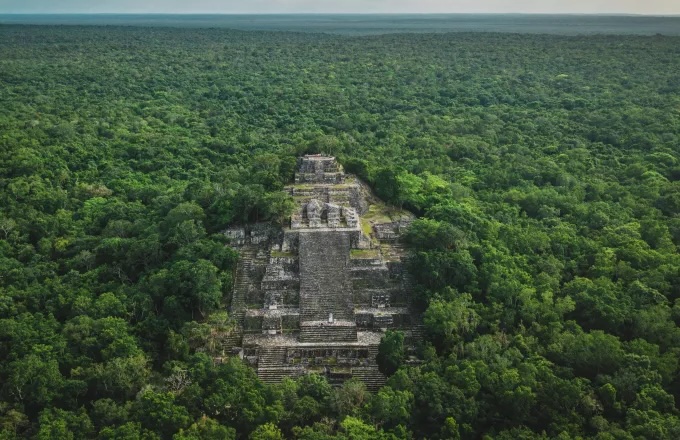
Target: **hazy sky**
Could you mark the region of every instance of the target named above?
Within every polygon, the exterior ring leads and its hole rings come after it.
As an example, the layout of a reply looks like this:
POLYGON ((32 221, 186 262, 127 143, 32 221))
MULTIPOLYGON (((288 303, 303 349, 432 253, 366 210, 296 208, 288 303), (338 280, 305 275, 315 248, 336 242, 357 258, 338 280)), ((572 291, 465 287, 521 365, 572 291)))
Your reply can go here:
POLYGON ((470 12, 493 13, 524 12, 529 13, 622 13, 645 14, 680 14, 680 0, 0 0, 0 13, 200 13, 390 13, 463 13, 470 12))

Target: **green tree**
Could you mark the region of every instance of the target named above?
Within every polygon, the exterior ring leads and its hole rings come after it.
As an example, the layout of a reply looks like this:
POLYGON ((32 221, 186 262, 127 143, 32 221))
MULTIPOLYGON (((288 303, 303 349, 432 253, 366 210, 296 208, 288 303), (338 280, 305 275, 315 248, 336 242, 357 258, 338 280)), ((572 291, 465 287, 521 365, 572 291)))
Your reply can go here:
POLYGON ((370 396, 364 383, 355 379, 350 379, 344 383, 336 392, 334 398, 334 412, 340 416, 341 418, 348 415, 356 416, 358 412, 366 403, 370 396))
POLYGON ((9 393, 15 401, 34 409, 46 406, 59 396, 65 381, 59 369, 58 362, 51 351, 51 347, 41 346, 34 346, 34 353, 23 357, 11 363, 6 384, 9 393))
POLYGON ((56 409, 47 409, 41 413, 39 420, 40 428, 36 437, 41 440, 71 439, 86 438, 92 434, 93 426, 86 412, 83 408, 78 412, 73 412, 56 409))
POLYGON ((402 332, 398 331, 387 330, 381 340, 378 349, 378 353, 376 359, 379 368, 382 373, 389 376, 396 372, 402 364, 405 358, 404 335, 402 332))
POLYGON ((481 319, 474 308, 474 303, 470 294, 460 294, 451 289, 447 289, 445 294, 432 299, 423 317, 426 330, 438 347, 444 350, 450 350, 463 343, 468 336, 474 333, 481 323, 481 319))
POLYGON ((147 389, 140 394, 132 409, 131 417, 140 422, 142 427, 151 431, 159 433, 162 438, 170 438, 181 429, 186 428, 190 425, 191 418, 185 408, 176 404, 175 397, 172 393, 163 393, 154 391, 147 389))
POLYGON ((284 438, 282 433, 272 422, 267 424, 258 426, 249 436, 248 438, 252 440, 283 440, 284 438))
POLYGON ((214 420, 203 416, 198 422, 193 424, 187 429, 181 429, 178 433, 173 436, 173 440, 232 440, 236 438, 235 429, 224 427, 214 420))
POLYGON ((375 394, 370 400, 367 410, 375 423, 390 428, 400 425, 406 425, 410 418, 413 409, 414 399, 414 395, 409 391, 395 390, 389 387, 384 387, 375 394))

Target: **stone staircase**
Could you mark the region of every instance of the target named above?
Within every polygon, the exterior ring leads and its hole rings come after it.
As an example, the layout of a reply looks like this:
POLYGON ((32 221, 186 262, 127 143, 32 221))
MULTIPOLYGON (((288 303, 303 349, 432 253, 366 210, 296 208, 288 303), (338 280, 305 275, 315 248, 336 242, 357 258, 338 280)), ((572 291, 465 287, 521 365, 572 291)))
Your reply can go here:
POLYGON ((258 369, 264 368, 265 369, 284 366, 286 359, 287 347, 275 346, 271 346, 267 347, 263 346, 258 349, 258 369))
POLYGON ((239 350, 237 349, 236 353, 232 353, 232 350, 236 347, 240 347, 243 336, 243 332, 241 328, 235 327, 233 331, 222 339, 222 350, 225 355, 233 354, 237 354, 239 350))
POLYGON ((412 276, 408 273, 405 273, 402 278, 402 283, 401 285, 403 290, 410 292, 414 291, 416 287, 416 283, 412 276))
POLYGON ((231 318, 235 324, 235 330, 228 336, 224 340, 223 347, 227 352, 234 347, 240 347, 243 334, 244 319, 247 309, 247 304, 246 299, 250 290, 256 288, 253 276, 255 271, 258 247, 247 246, 239 249, 239 260, 237 265, 231 305, 229 311, 231 318))
POLYGON ((263 347, 258 348, 258 362, 257 373, 259 378, 264 382, 269 384, 278 383, 285 377, 295 376, 299 374, 299 369, 294 367, 285 367, 286 363, 286 359, 287 347, 275 346, 263 347))
MULTIPOLYGON (((352 368, 352 377, 356 378, 364 382, 368 390, 374 392, 380 389, 386 382, 386 378, 378 369, 377 365, 370 365, 365 367, 356 367, 352 368)), ((378 345, 368 345, 369 358, 375 360, 378 353, 378 345)))
POLYGON ((411 325, 410 334, 410 340, 406 342, 413 345, 419 344, 424 341, 425 335, 425 326, 421 323, 415 323, 411 325))
POLYGON ((350 278, 354 286, 362 286, 369 289, 385 289, 390 282, 389 271, 386 265, 382 264, 383 265, 374 266, 352 267, 350 271, 350 278))
POLYGON ((308 321, 301 324, 300 340, 304 342, 338 342, 336 341, 352 342, 357 340, 357 327, 355 322, 348 321, 331 325, 308 321))
POLYGON ((407 255, 408 251, 404 244, 398 241, 387 244, 382 244, 381 249, 384 259, 387 261, 399 261, 407 255))
POLYGON ((361 380, 365 384, 367 389, 372 392, 378 391, 381 387, 385 385, 386 379, 384 375, 378 370, 377 366, 372 366, 370 367, 356 367, 352 368, 352 377, 361 380))
POLYGON ((300 275, 300 299, 301 321, 327 321, 331 312, 335 320, 354 321, 351 285, 348 275, 350 236, 345 232, 320 231, 301 233, 299 249, 300 275))

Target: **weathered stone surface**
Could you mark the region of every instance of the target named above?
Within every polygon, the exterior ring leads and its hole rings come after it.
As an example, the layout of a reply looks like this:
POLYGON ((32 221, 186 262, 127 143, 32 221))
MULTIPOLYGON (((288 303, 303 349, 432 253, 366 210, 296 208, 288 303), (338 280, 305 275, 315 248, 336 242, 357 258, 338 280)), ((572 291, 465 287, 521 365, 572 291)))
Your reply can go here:
POLYGON ((300 264, 300 304, 302 312, 302 318, 307 321, 324 321, 332 312, 336 319, 349 320, 353 319, 353 307, 348 267, 349 261, 350 241, 349 234, 342 232, 301 232, 299 252, 300 264))
POLYGON ((344 174, 335 159, 336 158, 319 155, 307 155, 299 159, 298 166, 298 172, 295 176, 295 183, 326 183, 336 184, 344 182, 344 174))
POLYGON ((227 229, 224 233, 227 237, 229 241, 232 246, 241 246, 245 244, 246 240, 246 236, 245 229, 240 227, 232 228, 227 229))
POLYGON ((385 214, 362 227, 362 214, 368 212, 371 203, 369 190, 352 176, 346 176, 334 158, 311 154, 300 159, 294 184, 285 189, 296 201, 299 208, 291 217, 290 225, 282 230, 263 224, 231 229, 225 232, 233 246, 241 251, 241 256, 236 273, 231 312, 240 330, 233 345, 240 347, 241 356, 256 368, 261 380, 271 382, 312 372, 326 375, 331 382, 338 384, 351 377, 358 377, 373 391, 383 384, 385 379, 378 371, 376 361, 377 348, 384 329, 403 329, 409 344, 417 343, 422 331, 410 308, 410 281, 403 268, 404 251, 398 241, 399 235, 412 216, 401 212, 395 221, 385 214))

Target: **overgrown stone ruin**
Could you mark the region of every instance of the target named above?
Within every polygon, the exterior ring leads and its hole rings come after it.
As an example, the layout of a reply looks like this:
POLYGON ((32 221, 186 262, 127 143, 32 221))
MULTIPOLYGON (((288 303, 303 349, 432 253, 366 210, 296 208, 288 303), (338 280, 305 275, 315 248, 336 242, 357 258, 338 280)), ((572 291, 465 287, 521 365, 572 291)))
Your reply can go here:
POLYGON ((262 380, 270 383, 308 373, 324 374, 333 384, 354 377, 364 381, 369 389, 374 390, 384 384, 385 378, 378 370, 376 359, 379 343, 385 329, 399 329, 405 333, 407 346, 412 346, 420 337, 422 326, 415 321, 409 298, 412 283, 404 268, 404 251, 399 241, 400 232, 412 219, 412 215, 386 206, 372 196, 367 187, 353 176, 345 174, 334 157, 308 155, 300 158, 294 184, 284 188, 294 199, 298 207, 291 217, 289 224, 282 228, 267 224, 255 224, 226 231, 232 245, 240 251, 230 312, 238 327, 226 347, 241 356, 254 367, 262 380))

